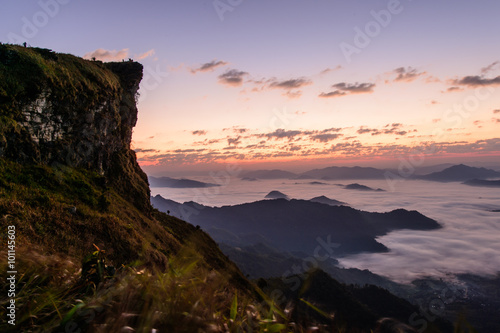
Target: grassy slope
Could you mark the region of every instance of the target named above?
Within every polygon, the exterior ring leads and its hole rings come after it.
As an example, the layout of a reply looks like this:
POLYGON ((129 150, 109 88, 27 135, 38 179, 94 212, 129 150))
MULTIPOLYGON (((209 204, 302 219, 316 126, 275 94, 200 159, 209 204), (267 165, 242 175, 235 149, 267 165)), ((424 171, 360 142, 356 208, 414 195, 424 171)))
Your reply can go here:
MULTIPOLYGON (((135 271, 146 267, 154 272, 165 272, 172 267, 171 262, 184 247, 190 249, 198 274, 201 278, 213 269, 220 278, 227 277, 229 281, 221 285, 229 285, 231 293, 237 290, 250 295, 251 287, 236 267, 219 250, 216 244, 206 234, 185 222, 154 210, 146 215, 121 197, 116 189, 103 185, 103 177, 91 171, 68 168, 55 169, 44 165, 23 165, 0 158, 0 229, 6 231, 9 224, 16 227, 16 241, 20 274, 27 274, 22 278, 29 280, 36 274, 43 278, 44 292, 60 295, 55 298, 60 305, 47 304, 40 310, 33 302, 37 288, 26 287, 24 291, 26 298, 18 304, 20 314, 37 313, 42 323, 52 318, 54 309, 58 309, 62 316, 74 306, 75 298, 85 297, 71 291, 81 284, 78 271, 84 258, 95 249, 93 244, 106 251, 106 260, 115 267, 134 267, 135 271), (72 272, 65 288, 59 288, 63 272, 72 272), (41 262, 49 262, 48 268, 42 268, 41 262), (71 207, 76 207, 76 213, 70 212, 71 207)), ((34 323, 27 317, 18 320, 29 328, 34 323)), ((4 253, 2 259, 2 268, 6 266, 4 253)), ((5 316, 3 307, 1 316, 5 316)))
MULTIPOLYGON (((62 322, 77 323, 79 328, 99 331, 99 325, 106 324, 108 328, 124 324, 115 318, 123 313, 110 310, 119 303, 122 311, 154 313, 165 309, 165 301, 160 300, 177 290, 177 284, 194 284, 184 296, 171 299, 170 307, 177 315, 198 313, 197 328, 213 323, 221 326, 235 292, 255 300, 255 290, 234 264, 227 259, 208 235, 188 223, 154 210, 149 203, 149 190, 146 176, 138 166, 133 152, 126 147, 115 152, 103 176, 94 169, 70 167, 60 162, 47 165, 40 162, 41 148, 34 144, 21 124, 23 120, 22 107, 35 100, 44 91, 51 91, 50 99, 53 106, 62 110, 73 103, 82 109, 95 107, 107 100, 120 100, 127 89, 126 73, 115 74, 108 69, 119 70, 123 67, 89 61, 66 54, 57 54, 49 50, 0 44, 0 149, 0 221, 4 245, 8 225, 16 226, 17 278, 17 327, 11 327, 2 320, 0 331, 51 331, 62 322), (101 308, 91 321, 82 317, 75 309, 91 309, 97 305, 101 308), (212 313, 196 311, 192 308, 197 301, 211 305, 212 313), (81 271, 82 262, 94 262, 94 272, 81 271), (107 265, 115 266, 116 276, 99 272, 107 265), (103 260, 90 261, 88 255, 93 253, 103 260), (104 302, 101 295, 110 295, 111 302, 104 302), (215 299, 213 293, 227 296, 215 299), (175 303, 184 298, 184 306, 175 303)), ((147 321, 131 323, 139 327, 161 325, 168 327, 170 319, 146 317, 147 321)), ((5 318, 7 301, 7 284, 2 278, 0 302, 0 315, 5 318)), ((5 247, 1 250, 0 269, 7 271, 5 247)), ((130 128, 121 125, 119 136, 125 138, 130 128)), ((190 331, 183 327, 176 331, 190 331)))

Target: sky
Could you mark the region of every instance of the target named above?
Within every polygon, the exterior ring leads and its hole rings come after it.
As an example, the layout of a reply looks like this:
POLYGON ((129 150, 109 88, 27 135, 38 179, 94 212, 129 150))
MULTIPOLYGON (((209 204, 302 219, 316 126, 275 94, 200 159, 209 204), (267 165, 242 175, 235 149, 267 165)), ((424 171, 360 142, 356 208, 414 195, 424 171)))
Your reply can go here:
POLYGON ((87 1, 69 0, 3 1, 0 19, 0 41, 7 43, 23 43, 105 61, 118 61, 131 58, 144 64, 144 75, 138 99, 139 113, 132 144, 141 165, 149 174, 163 174, 176 171, 197 172, 219 168, 226 164, 238 164, 248 169, 279 168, 295 171, 333 165, 368 165, 394 167, 409 163, 415 166, 459 161, 500 165, 500 26, 498 1, 431 0, 300 1, 296 0, 251 0, 87 1))

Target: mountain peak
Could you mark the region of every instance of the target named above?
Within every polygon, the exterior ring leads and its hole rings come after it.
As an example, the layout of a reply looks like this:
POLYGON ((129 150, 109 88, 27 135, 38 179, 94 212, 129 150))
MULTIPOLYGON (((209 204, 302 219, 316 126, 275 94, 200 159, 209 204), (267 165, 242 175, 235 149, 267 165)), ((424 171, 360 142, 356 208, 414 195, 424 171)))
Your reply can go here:
POLYGON ((465 181, 473 179, 477 179, 492 178, 500 177, 500 172, 491 169, 487 169, 482 167, 474 167, 468 166, 464 164, 459 164, 447 168, 441 171, 432 173, 426 175, 420 176, 418 178, 427 180, 440 181, 465 181))

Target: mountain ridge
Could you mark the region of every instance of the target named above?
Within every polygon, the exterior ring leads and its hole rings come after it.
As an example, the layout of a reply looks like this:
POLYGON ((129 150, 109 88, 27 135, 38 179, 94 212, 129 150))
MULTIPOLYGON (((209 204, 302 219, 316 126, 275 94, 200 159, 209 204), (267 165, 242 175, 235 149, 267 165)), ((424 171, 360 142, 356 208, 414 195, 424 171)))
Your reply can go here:
MULTIPOLYGON (((264 200, 231 206, 210 207, 191 202, 180 204, 157 195, 152 198, 153 206, 163 211, 169 211, 173 214, 182 214, 184 219, 198 225, 210 234, 211 228, 227 231, 232 234, 242 236, 254 234, 260 235, 273 242, 272 246, 285 251, 301 251, 311 254, 317 244, 316 238, 320 235, 331 235, 332 242, 337 242, 343 245, 336 250, 338 254, 357 253, 361 251, 378 252, 389 251, 385 246, 374 239, 392 230, 401 229, 433 230, 441 227, 437 222, 415 211, 408 211, 400 209, 385 213, 372 213, 361 211, 345 206, 332 206, 322 203, 293 199, 289 200, 283 199, 264 200), (287 230, 286 237, 284 231, 287 230)), ((216 238, 216 241, 223 242, 224 238, 216 238)))
POLYGON ((445 169, 439 172, 436 172, 425 175, 420 176, 416 177, 419 179, 435 181, 449 182, 456 181, 465 181, 478 178, 496 178, 500 177, 500 172, 495 171, 491 169, 483 168, 471 167, 463 164, 459 164, 445 169))

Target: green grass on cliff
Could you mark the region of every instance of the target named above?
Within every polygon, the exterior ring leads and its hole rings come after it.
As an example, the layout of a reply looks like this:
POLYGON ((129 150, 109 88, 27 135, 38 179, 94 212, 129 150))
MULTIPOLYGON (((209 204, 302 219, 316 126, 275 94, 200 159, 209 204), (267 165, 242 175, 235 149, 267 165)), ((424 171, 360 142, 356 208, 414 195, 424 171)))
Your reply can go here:
POLYGON ((5 229, 9 225, 16 225, 17 240, 21 243, 42 247, 46 254, 64 253, 81 259, 93 249, 93 244, 108 249, 108 258, 118 265, 138 260, 159 267, 165 267, 169 256, 193 240, 197 240, 197 247, 203 248, 207 262, 210 266, 236 268, 221 252, 210 237, 190 224, 150 208, 150 211, 140 210, 122 197, 121 189, 107 183, 106 178, 93 171, 70 168, 65 166, 23 165, 0 158, 0 226, 5 229))
POLYGON ((110 95, 117 94, 120 90, 120 81, 115 75, 110 75, 110 72, 102 62, 85 60, 72 55, 56 53, 48 49, 36 48, 27 48, 15 45, 0 44, 0 95, 0 108, 9 112, 18 112, 16 104, 20 101, 33 101, 41 91, 47 91, 51 93, 54 100, 71 100, 78 104, 81 99, 98 101, 103 98, 102 94, 110 95))

